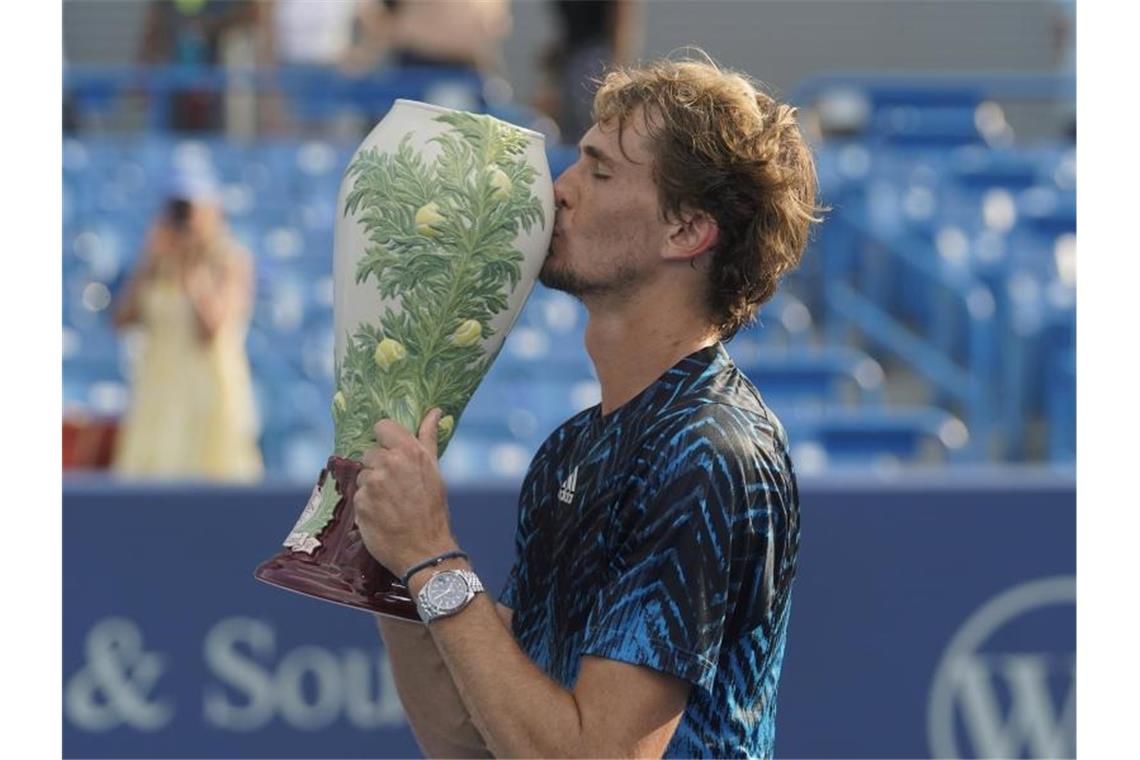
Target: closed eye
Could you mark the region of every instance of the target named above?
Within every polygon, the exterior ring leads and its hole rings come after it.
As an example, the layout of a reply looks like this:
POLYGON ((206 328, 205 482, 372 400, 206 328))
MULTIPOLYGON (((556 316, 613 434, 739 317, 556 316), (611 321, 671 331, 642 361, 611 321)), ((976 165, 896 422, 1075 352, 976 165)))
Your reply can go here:
POLYGON ((592 145, 579 145, 580 155, 583 155, 591 159, 593 166, 592 176, 599 179, 609 179, 612 175, 602 173, 604 168, 609 168, 613 165, 611 159, 597 147, 592 145))

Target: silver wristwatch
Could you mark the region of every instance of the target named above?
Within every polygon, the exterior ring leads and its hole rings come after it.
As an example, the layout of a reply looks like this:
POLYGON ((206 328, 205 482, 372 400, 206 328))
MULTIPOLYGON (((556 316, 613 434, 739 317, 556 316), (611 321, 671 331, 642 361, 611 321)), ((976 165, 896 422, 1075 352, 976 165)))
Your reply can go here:
POLYGON ((436 619, 456 614, 462 610, 472 601, 476 594, 484 591, 484 587, 474 572, 461 569, 447 569, 436 571, 421 589, 416 600, 417 609, 421 618, 427 624, 436 619))

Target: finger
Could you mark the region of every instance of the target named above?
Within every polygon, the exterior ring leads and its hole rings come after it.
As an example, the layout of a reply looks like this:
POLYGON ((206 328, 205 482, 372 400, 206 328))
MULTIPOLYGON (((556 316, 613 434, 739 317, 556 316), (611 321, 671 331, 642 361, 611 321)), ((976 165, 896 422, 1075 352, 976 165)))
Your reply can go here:
POLYGON ((442 410, 438 408, 433 408, 427 415, 421 423, 418 437, 420 442, 431 455, 435 456, 438 451, 438 425, 442 415, 442 410))
POLYGON ((402 426, 398 423, 390 419, 382 419, 375 424, 373 431, 378 444, 382 448, 391 448, 404 439, 410 437, 410 433, 402 426))
POLYGON ((357 474, 355 479, 358 489, 366 487, 370 483, 380 478, 382 463, 378 458, 373 466, 364 465, 357 474))
POLYGON ((376 447, 365 452, 361 459, 362 466, 366 469, 375 469, 380 466, 383 456, 383 449, 376 447))
POLYGON ((355 479, 356 485, 356 497, 353 499, 360 497, 361 492, 366 488, 369 470, 367 469, 361 469, 357 474, 355 479))
POLYGON ((354 493, 353 502, 354 511, 357 522, 361 519, 367 519, 370 513, 369 511, 370 503, 360 488, 354 493))

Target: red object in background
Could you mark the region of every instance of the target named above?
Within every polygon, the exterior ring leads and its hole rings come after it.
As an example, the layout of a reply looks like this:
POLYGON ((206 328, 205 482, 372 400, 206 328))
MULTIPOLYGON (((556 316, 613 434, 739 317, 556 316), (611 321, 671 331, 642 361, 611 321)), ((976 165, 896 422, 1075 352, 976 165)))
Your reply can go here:
POLYGON ((118 428, 118 418, 101 418, 82 415, 64 416, 62 428, 62 462, 63 470, 99 470, 108 469, 111 465, 118 428))

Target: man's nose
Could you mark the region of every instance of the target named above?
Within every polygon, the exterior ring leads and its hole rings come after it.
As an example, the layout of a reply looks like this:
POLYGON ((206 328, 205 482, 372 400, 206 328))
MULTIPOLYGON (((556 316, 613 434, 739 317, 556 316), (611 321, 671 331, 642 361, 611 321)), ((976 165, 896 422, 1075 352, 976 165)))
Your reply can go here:
POLYGON ((569 207, 570 203, 570 184, 567 177, 572 173, 572 168, 567 168, 554 183, 554 198, 556 210, 562 208, 569 207))

